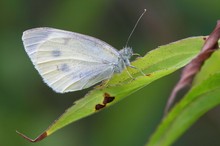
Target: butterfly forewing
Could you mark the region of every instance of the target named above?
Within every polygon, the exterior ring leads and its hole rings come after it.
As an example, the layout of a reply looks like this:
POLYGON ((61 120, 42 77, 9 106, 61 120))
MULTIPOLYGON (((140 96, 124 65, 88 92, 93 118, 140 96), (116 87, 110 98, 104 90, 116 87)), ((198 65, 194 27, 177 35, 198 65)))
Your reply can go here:
POLYGON ((31 59, 35 67, 43 78, 46 83, 54 90, 61 93, 72 91, 80 90, 91 86, 105 79, 110 78, 114 71, 113 64, 118 64, 119 53, 112 47, 106 43, 95 38, 88 36, 76 33, 69 32, 51 28, 38 28, 36 29, 32 29, 24 32, 22 39, 27 53, 31 59))

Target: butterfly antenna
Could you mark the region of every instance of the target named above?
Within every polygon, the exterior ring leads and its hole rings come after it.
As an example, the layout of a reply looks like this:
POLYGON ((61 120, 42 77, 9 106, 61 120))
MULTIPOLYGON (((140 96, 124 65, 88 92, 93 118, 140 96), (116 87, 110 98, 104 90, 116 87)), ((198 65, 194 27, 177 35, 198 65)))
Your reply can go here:
POLYGON ((126 42, 126 48, 131 37, 139 22, 145 13, 146 11, 146 9, 144 9, 144 11, 138 19, 130 34, 126 42))

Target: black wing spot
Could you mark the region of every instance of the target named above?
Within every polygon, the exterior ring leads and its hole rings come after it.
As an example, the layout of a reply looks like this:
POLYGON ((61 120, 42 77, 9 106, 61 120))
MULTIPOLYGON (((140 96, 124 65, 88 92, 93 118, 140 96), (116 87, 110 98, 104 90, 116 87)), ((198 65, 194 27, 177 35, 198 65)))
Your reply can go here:
POLYGON ((53 58, 54 57, 58 57, 61 56, 61 51, 59 50, 53 50, 52 53, 53 58))
POLYGON ((59 70, 63 71, 64 72, 69 72, 70 70, 69 65, 65 64, 61 64, 59 68, 59 70))

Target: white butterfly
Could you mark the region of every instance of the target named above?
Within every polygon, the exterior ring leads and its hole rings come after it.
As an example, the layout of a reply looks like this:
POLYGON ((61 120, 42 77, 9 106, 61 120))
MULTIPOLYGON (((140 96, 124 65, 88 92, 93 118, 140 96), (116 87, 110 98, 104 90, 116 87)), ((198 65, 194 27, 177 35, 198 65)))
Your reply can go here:
POLYGON ((51 28, 34 28, 36 29, 31 29, 24 32, 22 38, 25 49, 31 60, 36 68, 43 79, 53 90, 57 92, 62 93, 84 89, 89 87, 99 82, 110 78, 115 73, 119 73, 127 66, 131 66, 129 60, 133 53, 132 49, 128 47, 123 48, 122 50, 118 51, 114 48, 108 44, 96 38, 89 36, 81 34, 57 29, 51 28))

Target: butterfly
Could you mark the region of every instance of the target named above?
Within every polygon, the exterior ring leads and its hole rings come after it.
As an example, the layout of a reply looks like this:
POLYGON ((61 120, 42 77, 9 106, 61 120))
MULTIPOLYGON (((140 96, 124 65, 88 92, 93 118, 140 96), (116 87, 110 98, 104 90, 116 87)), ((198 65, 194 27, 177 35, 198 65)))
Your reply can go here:
POLYGON ((23 34, 22 38, 25 50, 30 58, 36 69, 42 77, 45 83, 55 91, 59 93, 63 93, 80 90, 90 87, 104 80, 111 78, 114 73, 119 73, 128 66, 132 67, 129 60, 133 54, 132 48, 126 47, 119 51, 110 45, 96 38, 90 36, 68 31, 61 30, 53 28, 41 27, 43 28, 37 28, 26 30, 23 34))

